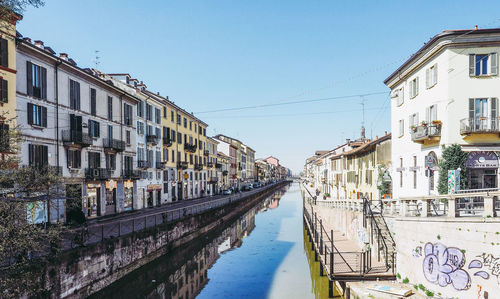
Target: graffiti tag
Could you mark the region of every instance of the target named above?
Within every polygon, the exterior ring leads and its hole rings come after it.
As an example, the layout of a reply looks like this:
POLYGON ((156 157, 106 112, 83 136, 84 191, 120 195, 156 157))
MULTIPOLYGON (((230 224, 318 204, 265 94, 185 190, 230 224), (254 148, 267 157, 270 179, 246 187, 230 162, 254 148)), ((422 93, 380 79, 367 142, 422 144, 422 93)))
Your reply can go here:
POLYGON ((418 257, 417 258, 422 256, 422 248, 421 246, 417 246, 417 247, 413 249, 412 254, 414 257, 418 257))
MULTIPOLYGON (((479 260, 474 260, 469 264, 469 268, 481 268, 485 267, 489 270, 491 275, 496 276, 497 280, 497 281, 500 285, 500 257, 495 257, 491 254, 490 254, 483 253, 483 254, 478 256, 479 260)), ((478 272, 474 274, 485 279, 489 279, 489 275, 487 272, 483 271, 478 272)))
POLYGON ((471 284, 470 276, 466 271, 462 269, 465 263, 465 257, 463 253, 460 249, 453 247, 447 247, 440 243, 427 243, 424 248, 425 257, 423 263, 423 270, 425 278, 430 282, 438 285, 444 287, 450 284, 457 290, 466 290, 470 288, 471 284))

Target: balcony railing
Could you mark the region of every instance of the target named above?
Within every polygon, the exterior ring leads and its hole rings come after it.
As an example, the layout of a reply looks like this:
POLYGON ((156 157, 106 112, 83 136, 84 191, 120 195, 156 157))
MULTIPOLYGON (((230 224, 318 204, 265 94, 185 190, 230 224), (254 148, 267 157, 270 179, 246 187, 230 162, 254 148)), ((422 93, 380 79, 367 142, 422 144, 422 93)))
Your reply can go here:
POLYGON ((229 171, 226 170, 222 171, 222 175, 225 176, 229 175, 228 174, 228 172, 229 171))
POLYGON ((85 173, 85 175, 86 179, 91 180, 106 180, 111 178, 111 176, 112 170, 104 168, 86 168, 85 173))
POLYGON ((150 134, 146 135, 146 141, 148 144, 152 144, 154 145, 158 144, 158 136, 154 135, 148 135, 150 134))
POLYGON ((155 163, 156 169, 163 169, 164 167, 163 168, 163 163, 161 162, 157 162, 155 163))
POLYGON ((125 150, 125 142, 120 140, 114 139, 110 139, 108 138, 103 140, 103 146, 105 149, 109 149, 114 150, 118 152, 121 152, 125 150))
POLYGON ((419 143, 423 143, 426 140, 432 139, 436 139, 441 136, 441 125, 439 124, 430 124, 428 125, 422 126, 418 126, 414 129, 411 131, 411 135, 412 141, 419 143))
POLYGON ((209 150, 204 150, 204 152, 203 152, 205 156, 208 156, 209 154, 209 150))
POLYGON ((177 164, 177 168, 182 169, 187 169, 188 167, 188 162, 182 161, 183 162, 178 162, 177 164))
POLYGON ((89 134, 79 131, 71 130, 63 130, 62 133, 62 140, 64 144, 74 144, 79 145, 83 147, 87 147, 91 145, 92 145, 92 139, 89 135, 89 134))
POLYGON ((212 162, 208 162, 207 165, 207 167, 211 168, 214 167, 214 163, 212 162))
POLYGON ((220 168, 218 169, 222 168, 222 164, 218 163, 215 163, 215 168, 220 168))
POLYGON ((196 146, 192 144, 186 143, 184 145, 184 150, 188 152, 195 153, 196 151, 196 146))
POLYGON ((172 140, 170 138, 166 137, 164 137, 163 140, 163 145, 169 147, 172 145, 172 140))
POLYGON ((463 135, 475 134, 475 133, 479 134, 488 133, 500 133, 498 118, 478 117, 475 118, 468 118, 460 120, 460 133, 463 135))
POLYGON ((196 170, 202 170, 203 168, 203 164, 197 163, 195 163, 194 168, 196 170))
POLYGON ((144 160, 138 160, 137 163, 137 167, 140 168, 151 168, 152 166, 150 161, 144 160))
POLYGON ((123 178, 128 179, 140 179, 141 177, 141 171, 132 169, 124 169, 122 172, 122 174, 123 178))
POLYGON ((209 182, 212 183, 217 183, 218 181, 218 177, 210 177, 209 182))

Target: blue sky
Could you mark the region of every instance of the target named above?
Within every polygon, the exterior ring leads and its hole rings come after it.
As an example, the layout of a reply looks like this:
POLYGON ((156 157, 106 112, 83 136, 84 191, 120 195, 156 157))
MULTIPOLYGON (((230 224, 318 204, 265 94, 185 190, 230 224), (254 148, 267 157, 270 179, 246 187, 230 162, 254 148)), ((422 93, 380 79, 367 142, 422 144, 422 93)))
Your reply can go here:
POLYGON ((109 73, 126 72, 145 82, 151 91, 158 91, 209 124, 208 134, 222 133, 238 138, 256 150, 258 157, 277 156, 282 164, 297 172, 301 170, 305 159, 318 149, 331 149, 346 138, 359 138, 362 116, 360 96, 305 103, 209 113, 200 112, 219 109, 383 92, 388 93, 365 96, 365 124, 368 137, 383 134, 385 130, 390 131, 390 115, 388 91, 382 81, 413 53, 434 35, 446 29, 463 29, 500 27, 500 1, 478 1, 472 6, 470 1, 418 1, 410 3, 399 1, 133 1, 122 0, 87 1, 47 0, 44 7, 26 11, 17 29, 25 36, 42 40, 57 52, 66 52, 82 67, 94 66, 95 50, 99 50, 100 62, 98 69, 109 73))

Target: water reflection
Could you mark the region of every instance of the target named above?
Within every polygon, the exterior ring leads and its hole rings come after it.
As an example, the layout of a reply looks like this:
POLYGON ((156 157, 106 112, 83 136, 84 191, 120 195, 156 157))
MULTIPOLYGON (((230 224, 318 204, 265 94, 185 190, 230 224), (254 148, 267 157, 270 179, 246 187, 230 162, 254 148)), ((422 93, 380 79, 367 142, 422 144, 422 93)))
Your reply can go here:
MULTIPOLYGON (((243 243, 243 239, 249 235, 255 228, 255 217, 257 213, 269 211, 278 207, 281 198, 289 187, 283 187, 259 203, 234 222, 226 225, 205 236, 192 241, 188 244, 172 250, 171 252, 132 272, 113 284, 92 296, 94 298, 195 298, 207 284, 209 280, 208 270, 214 265, 221 255, 240 247, 243 243)), ((277 260, 278 265, 281 260, 277 260)))

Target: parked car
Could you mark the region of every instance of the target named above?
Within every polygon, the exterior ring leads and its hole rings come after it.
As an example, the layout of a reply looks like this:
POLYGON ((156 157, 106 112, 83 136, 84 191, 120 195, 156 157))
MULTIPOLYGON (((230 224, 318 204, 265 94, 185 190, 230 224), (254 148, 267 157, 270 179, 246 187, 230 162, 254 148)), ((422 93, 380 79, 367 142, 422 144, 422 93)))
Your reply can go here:
POLYGON ((225 195, 229 195, 232 194, 232 190, 230 189, 225 189, 225 191, 224 189, 222 193, 225 195))

